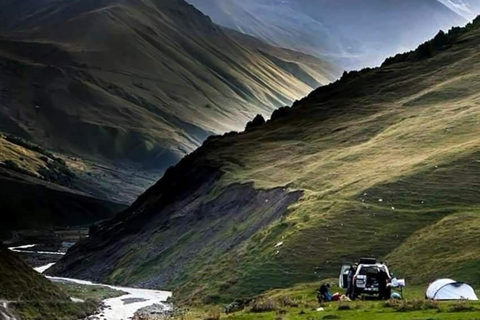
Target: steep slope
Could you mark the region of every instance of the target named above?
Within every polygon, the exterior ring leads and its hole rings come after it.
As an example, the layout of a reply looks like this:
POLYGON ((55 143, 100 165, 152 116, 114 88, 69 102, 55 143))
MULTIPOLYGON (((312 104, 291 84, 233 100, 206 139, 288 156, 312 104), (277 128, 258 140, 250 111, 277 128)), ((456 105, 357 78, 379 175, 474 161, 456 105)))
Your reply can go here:
POLYGON ((244 133, 211 138, 200 148, 171 169, 129 209, 91 237, 75 246, 51 272, 57 274, 127 284, 174 289, 181 299, 198 298, 212 301, 256 294, 265 290, 336 276, 342 263, 354 261, 361 256, 389 257, 396 275, 411 275, 417 264, 433 265, 431 254, 425 251, 425 243, 417 243, 430 230, 439 230, 429 243, 430 252, 455 252, 450 259, 443 259, 444 267, 411 278, 411 283, 427 283, 440 274, 478 282, 475 269, 478 260, 477 251, 473 246, 456 246, 479 236, 474 217, 479 214, 480 148, 479 122, 480 118, 479 70, 480 18, 465 28, 452 30, 447 36, 443 32, 416 50, 387 60, 382 67, 346 74, 340 81, 319 89, 294 105, 275 112, 268 124, 251 127, 244 133), (453 239, 440 236, 450 224, 456 232, 453 239), (473 223, 461 223, 458 218, 467 215, 473 223), (413 250, 403 255, 411 245, 413 250))
POLYGON ((236 35, 213 24, 210 19, 182 0, 124 0, 80 1, 58 0, 24 1, 11 0, 0 3, 0 81, 1 129, 29 139, 54 150, 79 155, 90 159, 138 162, 157 169, 164 169, 178 161, 182 156, 198 147, 208 135, 238 129, 257 113, 268 114, 278 107, 289 103, 337 77, 341 71, 329 64, 303 54, 283 51, 281 56, 277 55, 278 49, 264 45, 263 52, 239 42, 236 35), (285 68, 291 64, 296 68, 285 68))
POLYGON ((68 301, 68 296, 61 290, 44 277, 39 274, 7 249, 0 244, 0 300, 7 301, 30 300, 49 300, 68 301))
POLYGON ((190 0, 188 1, 210 16, 216 23, 254 36, 274 45, 309 53, 340 64, 348 69, 378 65, 388 56, 398 52, 412 49, 422 42, 434 36, 439 29, 447 29, 455 25, 464 25, 467 20, 464 16, 448 8, 436 0, 372 0, 368 1, 354 0, 337 1, 332 0, 190 0))

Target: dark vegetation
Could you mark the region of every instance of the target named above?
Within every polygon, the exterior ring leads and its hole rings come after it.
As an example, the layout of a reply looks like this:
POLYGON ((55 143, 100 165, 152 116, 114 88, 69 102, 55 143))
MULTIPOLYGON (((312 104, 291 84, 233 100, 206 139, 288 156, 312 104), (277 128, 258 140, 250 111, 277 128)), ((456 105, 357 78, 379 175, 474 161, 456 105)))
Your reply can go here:
POLYGON ((266 123, 266 122, 263 116, 261 115, 257 115, 253 120, 247 123, 245 130, 248 131, 260 127, 266 123))
POLYGON ((480 17, 478 17, 464 27, 452 27, 446 34, 444 31, 440 31, 432 40, 427 41, 419 46, 417 49, 409 52, 398 54, 395 56, 386 59, 382 66, 388 66, 393 64, 411 61, 419 61, 430 58, 439 52, 449 49, 458 38, 458 37, 467 33, 480 27, 480 17))

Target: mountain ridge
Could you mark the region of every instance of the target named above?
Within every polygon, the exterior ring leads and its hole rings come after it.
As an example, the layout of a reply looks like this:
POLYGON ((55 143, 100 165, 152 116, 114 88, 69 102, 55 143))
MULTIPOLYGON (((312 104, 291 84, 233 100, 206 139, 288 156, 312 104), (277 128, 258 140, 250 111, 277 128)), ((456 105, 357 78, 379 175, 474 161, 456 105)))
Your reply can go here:
POLYGON ((473 17, 466 18, 451 8, 435 0, 408 1, 367 1, 350 0, 341 2, 328 0, 302 1, 294 0, 284 1, 190 0, 190 2, 207 14, 218 24, 255 36, 271 44, 308 53, 338 64, 348 70, 378 65, 387 57, 397 52, 413 49, 421 42, 428 40, 440 29, 447 29, 455 25, 463 25, 473 17), (415 33, 408 32, 415 29, 415 33))
MULTIPOLYGON (((23 130, 15 133, 52 149, 100 159, 125 159, 164 169, 195 148, 210 134, 238 129, 257 113, 267 114, 309 92, 312 88, 295 77, 293 73, 283 69, 257 53, 255 48, 240 46, 233 33, 226 34, 208 18, 191 6, 179 0, 157 1, 139 1, 67 2, 60 0, 46 0, 32 4, 31 12, 22 12, 24 3, 16 1, 4 4, 3 15, 17 18, 1 20, 8 22, 0 30, 3 34, 2 49, 6 70, 11 62, 24 69, 23 75, 7 75, 5 82, 12 83, 2 116, 23 130), (34 97, 11 97, 19 86, 20 77, 25 90, 29 86, 33 86, 34 97), (37 114, 32 114, 32 104, 40 107, 37 114), (49 77, 49 82, 40 84, 43 74, 49 77), (84 37, 90 29, 94 37, 84 37), (60 120, 72 129, 66 131, 60 120), (255 65, 248 69, 242 65, 255 65), (85 137, 78 137, 79 130, 85 137), (18 108, 17 115, 11 113, 18 108)), ((340 72, 335 68, 316 60, 313 68, 302 63, 303 55, 285 52, 282 56, 322 84, 334 80, 340 72)), ((265 50, 273 51, 277 49, 264 45, 265 50)), ((311 64, 316 59, 308 58, 311 64)))

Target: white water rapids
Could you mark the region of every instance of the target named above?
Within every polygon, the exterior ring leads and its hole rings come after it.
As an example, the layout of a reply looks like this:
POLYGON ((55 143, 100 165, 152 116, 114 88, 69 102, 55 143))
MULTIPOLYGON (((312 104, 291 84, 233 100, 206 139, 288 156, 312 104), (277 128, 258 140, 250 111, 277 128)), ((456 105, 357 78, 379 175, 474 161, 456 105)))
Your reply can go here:
MULTIPOLYGON (((103 301, 104 307, 99 311, 97 315, 93 315, 88 319, 115 320, 124 320, 131 319, 138 310, 154 305, 159 305, 163 306, 165 311, 171 310, 171 306, 165 302, 172 295, 171 292, 163 291, 114 286, 94 283, 87 281, 75 279, 56 277, 46 277, 54 282, 68 282, 83 285, 90 285, 101 286, 125 292, 126 294, 119 297, 107 299, 103 301)), ((13 251, 28 252, 28 251, 18 249, 27 249, 32 248, 36 245, 29 245, 27 246, 8 248, 13 251)), ((51 263, 34 269, 40 273, 44 272, 55 264, 51 263)))

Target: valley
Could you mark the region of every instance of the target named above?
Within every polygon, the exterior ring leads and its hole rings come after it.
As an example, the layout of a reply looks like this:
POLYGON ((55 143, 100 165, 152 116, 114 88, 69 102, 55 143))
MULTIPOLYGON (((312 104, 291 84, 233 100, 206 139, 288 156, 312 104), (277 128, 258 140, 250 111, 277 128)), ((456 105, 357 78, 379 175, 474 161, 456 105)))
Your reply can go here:
POLYGON ((470 0, 301 0, 36 0, 3 0, 0 7, 0 320, 207 320, 426 319, 480 319, 480 306, 475 295, 480 293, 480 196, 480 51, 480 6, 470 0))
MULTIPOLYGON (((277 111, 268 123, 241 133, 209 138, 201 147, 170 170, 126 211, 104 226, 99 232, 71 248, 68 255, 50 270, 50 274, 84 278, 116 284, 124 284, 173 289, 176 296, 185 301, 221 302, 256 295, 273 288, 283 288, 336 276, 340 265, 362 256, 383 257, 409 279, 410 284, 425 284, 439 276, 462 276, 462 280, 475 284, 476 248, 463 246, 458 258, 437 263, 423 253, 422 247, 410 253, 405 261, 401 245, 425 234, 469 217, 468 230, 455 235, 459 244, 476 238, 477 204, 478 96, 475 86, 477 75, 478 20, 463 29, 455 29, 447 36, 439 36, 416 51, 387 60, 382 67, 346 74, 340 81, 318 89, 291 107, 277 111), (417 262, 429 271, 428 276, 415 272, 417 262), (168 241, 174 234, 176 241, 168 241)), ((458 248, 450 241, 438 236, 438 250, 455 252, 458 248)))

